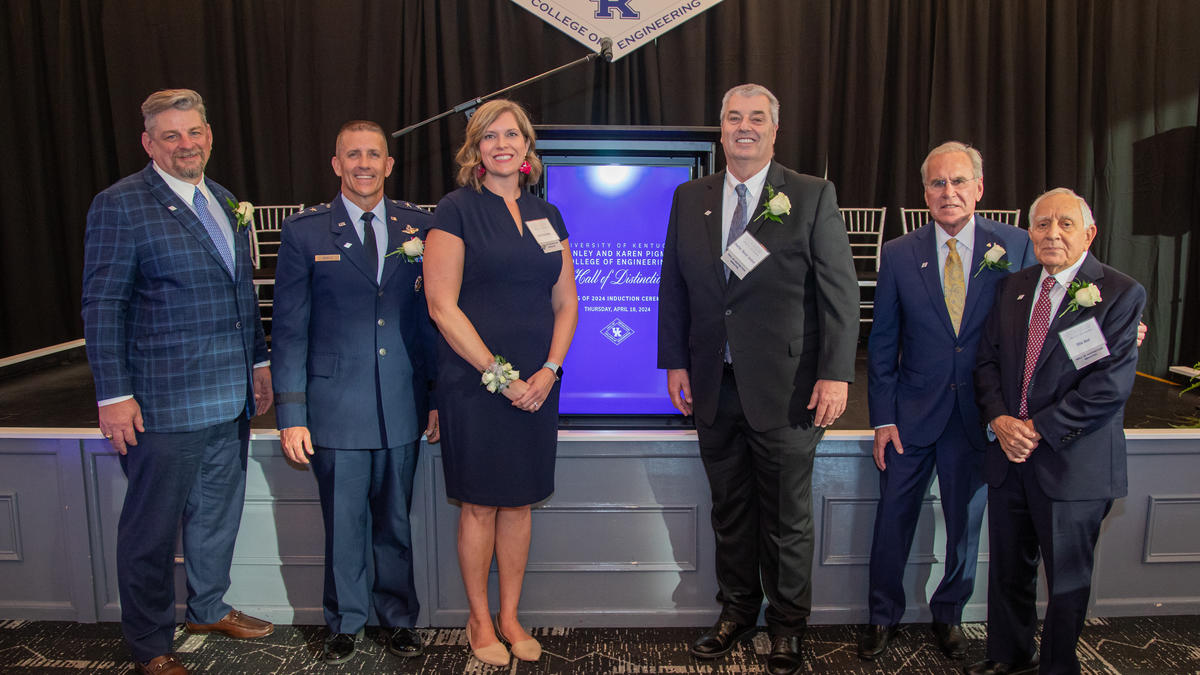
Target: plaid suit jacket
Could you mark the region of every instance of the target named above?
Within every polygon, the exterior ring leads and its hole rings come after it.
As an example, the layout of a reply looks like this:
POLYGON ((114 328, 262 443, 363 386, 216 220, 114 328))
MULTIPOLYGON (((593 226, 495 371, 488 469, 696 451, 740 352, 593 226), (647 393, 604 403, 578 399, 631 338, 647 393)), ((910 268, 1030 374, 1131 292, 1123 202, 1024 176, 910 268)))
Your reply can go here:
MULTIPOLYGON (((150 165, 101 192, 92 203, 87 217, 82 306, 87 351, 99 401, 130 394, 139 402, 146 430, 157 432, 193 431, 253 412, 252 365, 269 358, 253 285, 248 232, 235 230, 235 275, 231 277, 203 224, 150 165)), ((223 206, 232 193, 206 177, 206 186, 223 206)), ((231 223, 237 222, 226 206, 231 223)))

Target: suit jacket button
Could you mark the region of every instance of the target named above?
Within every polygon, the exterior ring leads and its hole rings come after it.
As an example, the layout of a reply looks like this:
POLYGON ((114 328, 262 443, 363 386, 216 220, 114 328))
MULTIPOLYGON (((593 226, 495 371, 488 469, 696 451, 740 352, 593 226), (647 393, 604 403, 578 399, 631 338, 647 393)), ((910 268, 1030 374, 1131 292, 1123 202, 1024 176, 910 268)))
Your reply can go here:
POLYGON ((238 320, 235 324, 235 329, 241 329, 242 325, 243 324, 239 321, 238 320))
POLYGON ((952 390, 956 390, 956 383, 951 383, 950 385, 950 389, 952 390))
POLYGON ((377 297, 383 297, 384 293, 382 290, 380 290, 377 295, 379 296, 377 297))
POLYGON ((956 346, 955 349, 956 352, 961 352, 963 351, 963 347, 959 346, 956 346))
POLYGON ((380 356, 386 356, 387 352, 386 348, 379 348, 378 352, 380 356))
POLYGON ((733 313, 732 309, 726 309, 724 313, 726 315, 724 316, 729 316, 733 313))
POLYGON ((377 320, 377 325, 381 327, 385 325, 385 321, 382 317, 377 320))

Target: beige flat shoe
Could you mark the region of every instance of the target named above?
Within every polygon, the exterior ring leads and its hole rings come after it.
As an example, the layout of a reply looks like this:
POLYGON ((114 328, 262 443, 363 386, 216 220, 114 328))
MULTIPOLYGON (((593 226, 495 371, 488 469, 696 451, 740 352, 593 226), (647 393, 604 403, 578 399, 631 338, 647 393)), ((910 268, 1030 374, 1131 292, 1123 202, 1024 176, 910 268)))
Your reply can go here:
POLYGON ((466 627, 466 634, 470 648, 474 657, 478 660, 486 664, 494 666, 505 666, 509 664, 510 658, 509 651, 503 644, 499 643, 493 644, 483 648, 477 649, 473 647, 472 642, 470 624, 468 623, 466 627))
POLYGON ((530 662, 539 660, 542 652, 542 646, 538 640, 531 638, 512 643, 505 637, 499 626, 499 613, 494 617, 495 625, 495 630, 498 637, 504 644, 509 645, 513 656, 522 661, 526 661, 530 662))

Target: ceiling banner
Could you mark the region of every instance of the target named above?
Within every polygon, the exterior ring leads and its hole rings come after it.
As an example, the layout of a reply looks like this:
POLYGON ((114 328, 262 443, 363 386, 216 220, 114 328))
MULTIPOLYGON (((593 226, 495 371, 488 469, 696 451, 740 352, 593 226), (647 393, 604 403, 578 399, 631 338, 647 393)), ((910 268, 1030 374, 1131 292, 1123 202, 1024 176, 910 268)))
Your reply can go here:
POLYGON ((612 39, 612 57, 615 61, 719 3, 722 0, 512 0, 518 5, 533 13, 592 50, 599 51, 601 40, 606 37, 612 39))

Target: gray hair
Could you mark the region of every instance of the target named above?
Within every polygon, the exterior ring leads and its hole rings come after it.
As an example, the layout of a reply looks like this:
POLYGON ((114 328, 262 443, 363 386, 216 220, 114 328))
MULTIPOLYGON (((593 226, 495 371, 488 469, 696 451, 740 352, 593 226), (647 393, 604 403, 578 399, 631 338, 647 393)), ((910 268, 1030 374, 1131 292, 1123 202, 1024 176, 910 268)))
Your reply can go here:
POLYGON ((1073 191, 1064 187, 1052 189, 1038 196, 1033 202, 1030 207, 1028 217, 1031 229, 1034 225, 1034 218, 1038 205, 1044 198, 1056 195, 1068 195, 1077 200, 1083 219, 1084 227, 1095 226, 1095 220, 1092 212, 1088 204, 1083 198, 1073 191))
POLYGON ((777 98, 772 92, 762 85, 748 83, 735 86, 725 93, 722 99, 719 119, 723 122, 730 98, 735 94, 746 98, 762 95, 768 99, 770 116, 774 125, 779 126, 779 102, 777 98))
POLYGON ((928 154, 920 167, 921 179, 923 186, 927 180, 926 172, 928 163, 933 157, 943 154, 958 152, 966 154, 971 162, 973 174, 972 178, 978 179, 983 177, 983 160, 979 151, 970 145, 957 141, 948 141, 932 149, 928 154))
POLYGON ((141 110, 143 115, 145 131, 151 131, 157 115, 170 109, 185 110, 197 110, 203 123, 207 124, 206 110, 202 97, 196 91, 189 89, 167 89, 157 91, 152 94, 142 103, 141 110))

